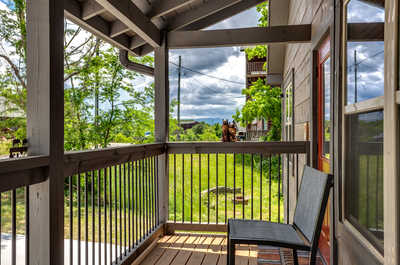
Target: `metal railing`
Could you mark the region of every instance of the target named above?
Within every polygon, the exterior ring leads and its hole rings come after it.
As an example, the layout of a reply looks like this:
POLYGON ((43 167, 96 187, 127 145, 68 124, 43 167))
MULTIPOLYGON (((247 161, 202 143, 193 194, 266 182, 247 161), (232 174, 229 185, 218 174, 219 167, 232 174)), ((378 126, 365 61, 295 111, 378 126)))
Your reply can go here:
MULTIPOLYGON (((148 145, 135 147, 107 149, 98 151, 86 152, 86 156, 82 157, 82 152, 67 154, 67 160, 72 161, 76 160, 80 161, 73 171, 79 170, 76 174, 72 174, 66 177, 65 182, 67 186, 65 190, 65 237, 68 241, 65 250, 65 264, 129 264, 131 256, 146 240, 153 235, 160 225, 159 212, 158 157, 163 151, 162 145, 148 145), (97 157, 94 162, 90 157, 97 157), (121 153, 116 154, 116 150, 121 153), (80 158, 85 158, 84 162, 80 158)), ((71 163, 76 165, 76 161, 71 163)))
POLYGON ((0 163, 0 179, 2 180, 0 183, 0 244, 1 248, 0 253, 0 264, 29 264, 29 228, 30 206, 29 192, 31 185, 45 181, 47 177, 48 167, 48 157, 44 156, 34 156, 5 160, 0 163))
MULTIPOLYGON (((290 196, 288 190, 292 185, 297 190, 291 193, 297 194, 299 183, 300 168, 309 160, 309 146, 307 142, 283 142, 269 143, 242 142, 238 143, 168 143, 169 163, 169 223, 178 224, 174 228, 189 229, 200 229, 199 224, 205 224, 201 229, 213 229, 210 225, 226 224, 229 218, 257 219, 278 222, 288 221, 291 210, 290 196), (186 228, 180 224, 187 224, 186 228)), ((224 228, 217 228, 218 231, 224 228)))
POLYGON ((254 75, 261 74, 265 74, 266 72, 264 66, 266 62, 248 62, 247 65, 247 74, 249 75, 256 74, 254 75))
MULTIPOLYGON (((224 231, 228 218, 243 218, 267 220, 278 222, 288 221, 290 210, 290 194, 297 194, 294 190, 290 190, 290 183, 298 188, 299 176, 302 165, 309 160, 309 142, 281 142, 271 143, 249 142, 238 142, 234 143, 175 143, 142 145, 65 153, 64 158, 64 187, 64 264, 131 264, 149 244, 166 229, 174 229, 216 231, 224 231), (169 222, 164 226, 167 214, 169 222)), ((23 158, 11 159, 0 162, 0 244, 4 247, 0 251, 0 264, 29 264, 29 227, 31 214, 30 195, 30 186, 48 180, 49 160, 48 156, 29 156, 23 158)))

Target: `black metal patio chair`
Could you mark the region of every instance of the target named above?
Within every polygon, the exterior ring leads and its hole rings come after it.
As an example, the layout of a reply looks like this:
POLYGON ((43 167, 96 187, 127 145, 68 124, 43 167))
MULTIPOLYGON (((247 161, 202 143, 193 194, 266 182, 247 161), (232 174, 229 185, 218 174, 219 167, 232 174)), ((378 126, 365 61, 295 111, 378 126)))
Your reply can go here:
POLYGON ((306 166, 304 169, 297 203, 294 215, 293 224, 287 224, 275 223, 264 221, 249 220, 229 219, 228 224, 228 257, 227 261, 228 265, 235 265, 235 244, 247 244, 266 245, 278 247, 288 248, 293 250, 294 265, 298 265, 297 250, 303 250, 311 252, 309 265, 315 265, 319 239, 330 190, 333 185, 333 176, 306 166))

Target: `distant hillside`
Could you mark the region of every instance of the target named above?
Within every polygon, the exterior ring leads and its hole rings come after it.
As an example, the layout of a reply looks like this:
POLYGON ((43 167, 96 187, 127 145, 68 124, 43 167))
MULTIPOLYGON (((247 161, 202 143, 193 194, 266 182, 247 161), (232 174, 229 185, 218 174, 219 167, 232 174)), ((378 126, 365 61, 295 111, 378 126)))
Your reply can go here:
POLYGON ((223 118, 200 118, 196 119, 193 119, 200 122, 204 122, 211 125, 218 124, 216 123, 222 124, 222 122, 223 118))

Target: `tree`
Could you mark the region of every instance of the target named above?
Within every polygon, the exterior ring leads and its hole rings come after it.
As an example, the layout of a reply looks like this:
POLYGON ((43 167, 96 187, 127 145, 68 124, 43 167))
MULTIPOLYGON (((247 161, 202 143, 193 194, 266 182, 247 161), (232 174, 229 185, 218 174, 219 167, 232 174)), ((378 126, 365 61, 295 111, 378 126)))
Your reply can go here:
POLYGON ((243 90, 243 94, 250 100, 247 100, 241 111, 237 110, 237 112, 233 118, 237 121, 244 125, 246 125, 254 120, 258 118, 263 118, 267 120, 271 121, 271 127, 268 132, 266 140, 269 141, 279 141, 281 136, 281 89, 278 87, 272 87, 266 84, 262 79, 258 79, 253 85, 248 88, 243 90))
MULTIPOLYGON (((154 107, 154 98, 152 85, 141 89, 134 88, 132 81, 139 75, 125 69, 119 64, 118 51, 79 27, 65 19, 64 39, 65 123, 65 150, 72 150, 86 149, 99 146, 106 147, 111 141, 121 141, 131 143, 140 143, 153 141, 154 136, 146 137, 146 132, 152 132, 154 127, 152 114, 154 107)), ((0 10, 0 64, 4 66, 0 72, 0 97, 4 102, 9 112, 20 112, 22 117, 18 119, 8 119, 0 124, 4 128, 20 128, 7 137, 26 137, 26 26, 25 0, 13 0, 8 2, 9 10, 0 10)), ((147 56, 142 58, 130 58, 141 63, 152 64, 154 58, 147 56)))
MULTIPOLYGON (((256 119, 263 118, 266 120, 271 121, 272 126, 269 130, 265 140, 270 141, 279 141, 281 136, 281 89, 278 87, 272 87, 265 84, 265 81, 260 78, 248 88, 243 90, 242 92, 248 99, 242 109, 237 111, 233 118, 238 121, 244 126, 256 119)), ((247 56, 250 60, 255 57, 264 58, 267 56, 267 46, 257 46, 253 48, 248 48, 245 50, 247 56)), ((263 27, 268 26, 268 16, 269 12, 268 7, 268 2, 265 2, 257 6, 257 10, 261 15, 258 26, 263 27)))

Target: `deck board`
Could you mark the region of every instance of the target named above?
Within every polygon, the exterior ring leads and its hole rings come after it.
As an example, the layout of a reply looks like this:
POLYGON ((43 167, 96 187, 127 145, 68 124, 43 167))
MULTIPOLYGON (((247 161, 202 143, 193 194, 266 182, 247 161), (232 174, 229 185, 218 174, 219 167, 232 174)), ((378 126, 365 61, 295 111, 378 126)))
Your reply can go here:
MULTIPOLYGON (((226 260, 227 242, 226 237, 219 235, 178 235, 166 236, 159 239, 156 246, 154 248, 144 259, 140 264, 143 265, 226 265, 226 260)), ((237 246, 236 257, 236 265, 257 265, 257 258, 258 250, 257 246, 241 245, 243 244, 237 246)))

